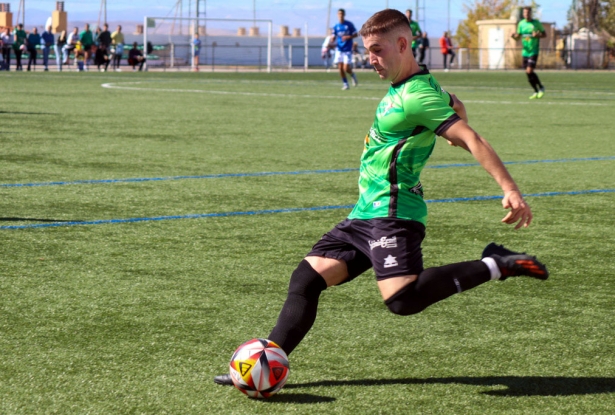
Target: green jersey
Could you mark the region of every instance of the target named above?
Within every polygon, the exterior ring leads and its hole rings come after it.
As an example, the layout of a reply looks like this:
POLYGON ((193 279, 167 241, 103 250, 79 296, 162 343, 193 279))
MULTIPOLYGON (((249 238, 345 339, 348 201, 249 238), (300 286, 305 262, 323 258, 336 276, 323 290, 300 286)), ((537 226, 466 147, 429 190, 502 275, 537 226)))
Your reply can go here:
POLYGON ((539 52, 539 38, 533 37, 532 34, 537 31, 543 33, 545 32, 544 28, 541 23, 537 20, 530 20, 522 19, 518 24, 517 33, 521 35, 522 39, 522 56, 525 57, 537 56, 539 52))
POLYGON ((426 69, 398 83, 391 85, 387 94, 378 106, 373 124, 365 140, 365 145, 361 160, 359 183, 359 199, 348 219, 396 218, 418 221, 426 225, 427 209, 420 180, 420 174, 434 148, 436 136, 441 134, 461 118, 452 110, 452 97, 442 89, 436 80, 426 69))
MULTIPOLYGON (((409 25, 413 36, 417 36, 421 35, 421 30, 419 24, 415 21, 410 21, 409 25)), ((416 40, 413 40, 411 47, 412 49, 416 48, 416 40)))

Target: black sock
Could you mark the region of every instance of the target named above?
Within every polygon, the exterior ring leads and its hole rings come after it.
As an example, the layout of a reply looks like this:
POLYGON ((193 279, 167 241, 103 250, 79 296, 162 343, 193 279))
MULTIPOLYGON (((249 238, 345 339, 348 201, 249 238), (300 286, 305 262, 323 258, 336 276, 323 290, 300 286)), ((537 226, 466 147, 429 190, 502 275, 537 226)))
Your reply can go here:
POLYGON ((469 261, 426 269, 419 275, 416 281, 404 287, 384 302, 394 314, 407 315, 418 313, 429 306, 453 295, 473 288, 486 282, 491 279, 490 271, 486 264, 481 261, 469 261))
POLYGON ((533 77, 534 79, 534 83, 541 89, 543 89, 544 88, 539 79, 536 73, 534 72, 532 72, 533 77))
POLYGON ((536 82, 535 81, 534 73, 532 72, 533 73, 528 73, 526 74, 529 82, 532 87, 535 91, 536 92, 538 92, 538 87, 536 82))
POLYGON ((316 318, 318 304, 320 293, 327 288, 326 282, 319 273, 317 273, 305 259, 298 266, 291 276, 287 298, 280 313, 276 324, 269 336, 268 339, 276 343, 289 355, 302 340, 311 328, 316 318))

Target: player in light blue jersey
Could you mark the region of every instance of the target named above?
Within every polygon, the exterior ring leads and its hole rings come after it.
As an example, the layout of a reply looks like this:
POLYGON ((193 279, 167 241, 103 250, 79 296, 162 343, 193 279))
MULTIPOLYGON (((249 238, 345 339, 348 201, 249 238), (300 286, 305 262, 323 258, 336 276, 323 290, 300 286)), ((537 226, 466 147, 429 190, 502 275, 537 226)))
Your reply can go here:
POLYGON ((336 48, 334 61, 338 66, 343 83, 342 89, 345 90, 349 89, 346 73, 347 73, 352 77, 353 85, 358 87, 358 82, 356 76, 352 70, 352 51, 353 39, 358 36, 358 32, 352 22, 345 20, 345 9, 338 9, 338 16, 339 22, 332 29, 332 39, 336 44, 336 48))

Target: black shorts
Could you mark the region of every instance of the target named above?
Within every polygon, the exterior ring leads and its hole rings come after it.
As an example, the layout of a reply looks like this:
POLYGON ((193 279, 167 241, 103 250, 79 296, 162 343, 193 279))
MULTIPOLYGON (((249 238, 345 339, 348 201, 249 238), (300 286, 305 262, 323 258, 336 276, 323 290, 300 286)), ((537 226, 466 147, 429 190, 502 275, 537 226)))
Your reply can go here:
POLYGON ((425 226, 419 222, 408 220, 382 218, 366 220, 352 219, 345 219, 324 235, 313 247, 308 256, 318 256, 346 261, 349 277, 345 282, 350 281, 369 269, 373 267, 378 281, 393 277, 409 275, 417 275, 423 271, 421 244, 425 236, 425 226))
POLYGON ((537 61, 538 59, 538 55, 532 55, 534 56, 527 57, 523 57, 523 67, 524 69, 528 67, 535 68, 536 68, 537 61))

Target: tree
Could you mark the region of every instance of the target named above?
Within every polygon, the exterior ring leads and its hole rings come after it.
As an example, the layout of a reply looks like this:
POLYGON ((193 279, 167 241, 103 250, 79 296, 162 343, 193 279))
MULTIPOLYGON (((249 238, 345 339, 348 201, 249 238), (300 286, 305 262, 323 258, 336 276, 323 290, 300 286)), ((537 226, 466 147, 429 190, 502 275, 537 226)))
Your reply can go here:
POLYGON ((600 14, 598 21, 599 21, 599 27, 607 32, 613 37, 615 37, 615 0, 609 0, 603 2, 603 7, 600 14))
POLYGON ((615 0, 573 0, 572 4, 568 12, 568 17, 569 27, 574 31, 584 27, 596 32, 605 31, 611 36, 615 36, 615 0))
POLYGON ((474 3, 464 3, 463 8, 467 15, 466 19, 458 25, 457 32, 455 37, 459 46, 466 48, 478 48, 478 25, 475 23, 480 20, 495 19, 508 19, 511 15, 523 2, 522 0, 474 0, 474 3))
POLYGON ((603 1, 599 0, 573 0, 572 4, 568 12, 568 20, 573 31, 577 31, 581 28, 586 28, 595 32, 599 27, 600 16, 603 9, 603 1))

